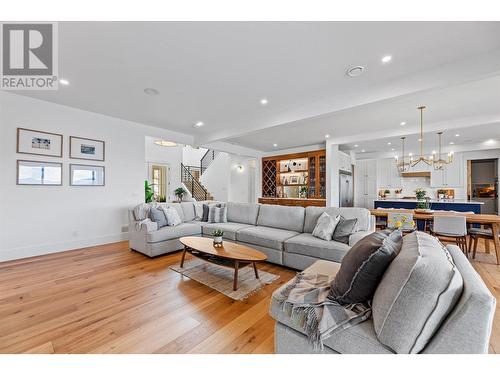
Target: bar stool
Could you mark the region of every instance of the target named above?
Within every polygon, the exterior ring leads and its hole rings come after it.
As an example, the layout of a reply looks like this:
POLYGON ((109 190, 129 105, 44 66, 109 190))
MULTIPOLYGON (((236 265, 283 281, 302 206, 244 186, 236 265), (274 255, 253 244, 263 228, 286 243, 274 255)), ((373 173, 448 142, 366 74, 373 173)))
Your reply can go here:
POLYGON ((434 217, 433 226, 430 233, 443 242, 455 242, 466 255, 468 255, 467 242, 467 224, 465 216, 450 216, 438 215, 434 217))

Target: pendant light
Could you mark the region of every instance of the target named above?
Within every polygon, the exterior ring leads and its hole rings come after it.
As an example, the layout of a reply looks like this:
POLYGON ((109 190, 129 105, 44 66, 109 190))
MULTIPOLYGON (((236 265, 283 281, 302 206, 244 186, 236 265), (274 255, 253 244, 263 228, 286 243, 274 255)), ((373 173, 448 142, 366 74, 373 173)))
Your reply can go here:
POLYGON ((399 156, 395 156, 396 165, 400 173, 408 171, 410 164, 409 162, 405 162, 405 141, 406 137, 401 137, 402 145, 402 160, 400 161, 398 157, 399 156))
POLYGON ((448 157, 446 160, 442 159, 441 154, 442 156, 442 136, 443 132, 438 132, 438 154, 437 159, 433 158, 433 166, 435 170, 441 170, 445 169, 446 165, 452 163, 453 159, 453 152, 448 153, 448 157))
POLYGON ((420 111, 420 156, 415 160, 410 163, 410 167, 414 167, 420 163, 421 162, 422 162, 428 165, 432 165, 433 163, 432 159, 426 158, 424 157, 423 152, 424 141, 423 134, 423 110, 427 107, 423 106, 417 107, 420 111))

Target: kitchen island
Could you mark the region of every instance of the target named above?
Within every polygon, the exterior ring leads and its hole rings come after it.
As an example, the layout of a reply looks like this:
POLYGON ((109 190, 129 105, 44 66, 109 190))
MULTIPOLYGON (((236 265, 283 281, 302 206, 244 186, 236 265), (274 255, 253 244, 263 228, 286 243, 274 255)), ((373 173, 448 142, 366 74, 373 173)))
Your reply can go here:
MULTIPOLYGON (((441 211, 447 211, 470 212, 477 214, 481 214, 481 206, 484 202, 455 199, 443 200, 432 200, 431 198, 430 202, 432 210, 441 211)), ((374 201, 374 208, 388 208, 411 209, 415 209, 418 201, 414 199, 381 198, 374 201)))

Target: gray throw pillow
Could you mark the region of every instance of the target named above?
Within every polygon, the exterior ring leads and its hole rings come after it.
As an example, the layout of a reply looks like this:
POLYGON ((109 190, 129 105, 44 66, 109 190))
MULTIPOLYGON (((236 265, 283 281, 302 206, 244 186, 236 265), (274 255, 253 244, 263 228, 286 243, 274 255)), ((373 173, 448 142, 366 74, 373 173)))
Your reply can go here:
POLYGON ((227 222, 227 208, 226 206, 220 207, 215 206, 211 206, 209 210, 209 216, 208 221, 211 223, 220 223, 227 222))
POLYGON ((207 204, 203 204, 203 211, 201 221, 208 222, 209 209, 209 205, 207 204))
POLYGON ((316 237, 327 241, 331 241, 335 229, 337 225, 340 220, 340 215, 332 216, 325 212, 324 211, 318 219, 317 223, 312 233, 312 235, 316 237))
POLYGON ((343 304, 351 304, 364 302, 372 299, 378 285, 389 265, 401 250, 402 242, 402 233, 398 230, 394 231, 390 230, 383 230, 385 231, 376 232, 364 237, 360 240, 347 252, 342 261, 340 269, 332 283, 329 298, 343 304))
POLYGON ((157 223, 159 229, 163 227, 167 226, 167 220, 163 210, 156 208, 150 208, 149 214, 150 216, 151 221, 157 223))
POLYGON ((341 215, 340 220, 335 228, 332 238, 335 241, 341 242, 347 244, 349 243, 349 239, 350 235, 354 232, 355 227, 358 220, 357 218, 349 219, 345 219, 341 215))

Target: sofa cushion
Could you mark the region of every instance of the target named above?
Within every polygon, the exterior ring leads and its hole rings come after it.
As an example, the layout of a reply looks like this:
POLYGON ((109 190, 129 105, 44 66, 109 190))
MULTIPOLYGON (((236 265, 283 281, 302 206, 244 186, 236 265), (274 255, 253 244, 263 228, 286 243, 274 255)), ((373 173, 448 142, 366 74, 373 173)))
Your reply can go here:
POLYGON ((343 304, 350 304, 359 303, 371 300, 378 285, 385 271, 392 261, 400 251, 402 244, 402 235, 400 231, 384 230, 386 231, 375 232, 363 238, 353 246, 345 256, 342 261, 340 270, 332 283, 329 298, 343 304))
POLYGON ((163 210, 167 220, 167 225, 170 226, 176 226, 182 223, 182 220, 176 208, 172 207, 164 207, 163 210))
POLYGON ((340 215, 335 217, 328 214, 328 213, 324 212, 320 216, 314 229, 312 235, 318 238, 328 241, 332 240, 333 233, 337 225, 340 220, 340 215))
POLYGON ((436 238, 419 231, 404 236, 402 250, 388 268, 381 281, 375 293, 373 301, 373 318, 375 331, 379 340, 384 344, 398 353, 418 353, 424 348, 456 303, 461 294, 463 286, 463 280, 449 253, 436 238))
POLYGON ((262 226, 252 226, 252 227, 241 229, 236 234, 236 240, 240 242, 244 242, 282 251, 285 240, 289 239, 299 234, 298 232, 281 229, 262 226))
MULTIPOLYGON (((393 352, 378 341, 373 328, 373 321, 370 319, 361 323, 345 329, 334 331, 330 337, 323 342, 324 345, 340 353, 357 353, 370 354, 381 353, 389 354, 393 352)), ((270 309, 270 314, 274 319, 298 332, 305 334, 301 326, 296 319, 291 319, 289 315, 282 310, 278 301, 274 296, 282 289, 287 287, 288 283, 286 283, 273 293, 270 309)), ((302 272, 328 275, 333 279, 340 268, 340 263, 319 260, 302 272)))
POLYGON ((243 223, 245 224, 256 225, 258 215, 259 211, 259 205, 257 204, 229 202, 227 202, 227 220, 231 222, 243 223))
POLYGON ((150 220, 153 222, 157 223, 157 228, 161 228, 166 226, 168 225, 167 220, 167 219, 163 210, 161 209, 152 207, 149 212, 150 220))
POLYGON ((177 203, 160 203, 159 206, 160 207, 164 210, 169 207, 171 207, 175 208, 175 209, 179 215, 180 218, 183 223, 184 219, 184 215, 183 210, 181 204, 177 203))
POLYGON ((291 253, 299 254, 328 260, 335 262, 340 262, 350 248, 348 245, 335 241, 325 241, 316 237, 309 233, 302 233, 285 241, 285 251, 291 253))
POLYGON ((357 218, 347 219, 341 216, 339 221, 336 226, 332 238, 333 240, 347 244, 349 243, 350 236, 356 231, 357 218))
POLYGON ((347 219, 357 218, 358 220, 356 224, 355 231, 367 231, 371 229, 370 226, 371 221, 370 217, 371 215, 369 210, 365 208, 345 207, 318 207, 310 206, 305 209, 304 233, 312 233, 318 219, 323 212, 327 212, 329 215, 334 216, 340 215, 347 219))
POLYGON ((204 225, 202 231, 204 235, 211 236, 214 229, 221 229, 224 233, 223 238, 229 239, 235 241, 236 239, 236 232, 241 229, 252 227, 252 225, 232 222, 227 222, 223 223, 208 223, 204 225))
POLYGON ((182 202, 180 204, 183 214, 182 220, 185 222, 195 220, 196 216, 195 210, 193 202, 182 202))
POLYGON ((208 222, 211 223, 222 223, 227 222, 227 208, 226 206, 222 207, 212 206, 209 209, 208 222))
POLYGON ((150 243, 162 242, 163 241, 175 239, 185 236, 197 235, 201 234, 201 226, 195 223, 182 223, 176 226, 167 226, 162 228, 158 230, 147 234, 147 242, 150 243))
POLYGON ((303 231, 305 210, 304 207, 292 206, 266 205, 260 205, 257 222, 257 225, 262 226, 282 229, 290 231, 301 232, 303 231))

